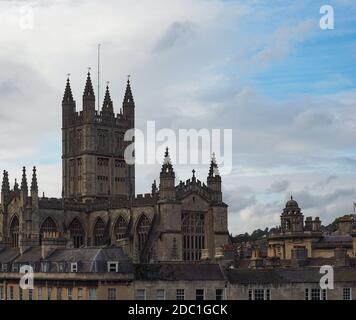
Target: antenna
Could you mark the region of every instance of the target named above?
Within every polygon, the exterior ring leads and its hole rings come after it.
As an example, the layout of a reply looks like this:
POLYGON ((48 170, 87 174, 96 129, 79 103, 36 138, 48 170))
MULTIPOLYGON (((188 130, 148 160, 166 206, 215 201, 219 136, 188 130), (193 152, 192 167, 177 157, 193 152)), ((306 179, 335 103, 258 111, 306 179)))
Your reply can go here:
POLYGON ((98 63, 97 61, 98 65, 98 81, 97 85, 98 89, 98 112, 100 112, 100 48, 101 44, 98 44, 98 63))

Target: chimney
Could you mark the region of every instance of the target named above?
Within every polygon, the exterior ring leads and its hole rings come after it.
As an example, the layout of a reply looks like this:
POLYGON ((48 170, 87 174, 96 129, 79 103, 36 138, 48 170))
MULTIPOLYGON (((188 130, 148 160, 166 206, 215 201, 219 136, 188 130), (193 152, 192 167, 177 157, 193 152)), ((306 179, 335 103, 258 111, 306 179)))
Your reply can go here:
POLYGON ((334 253, 335 262, 335 266, 339 267, 343 266, 347 266, 348 264, 348 259, 347 250, 348 249, 339 247, 340 248, 335 248, 334 253))
POLYGON ((352 226, 353 220, 351 217, 342 217, 338 219, 338 234, 341 235, 346 235, 350 234, 352 230, 352 226))
POLYGON ((59 232, 46 232, 43 234, 43 238, 41 242, 42 254, 41 253, 42 259, 46 259, 51 253, 57 249, 66 247, 67 240, 64 238, 60 237, 59 232))

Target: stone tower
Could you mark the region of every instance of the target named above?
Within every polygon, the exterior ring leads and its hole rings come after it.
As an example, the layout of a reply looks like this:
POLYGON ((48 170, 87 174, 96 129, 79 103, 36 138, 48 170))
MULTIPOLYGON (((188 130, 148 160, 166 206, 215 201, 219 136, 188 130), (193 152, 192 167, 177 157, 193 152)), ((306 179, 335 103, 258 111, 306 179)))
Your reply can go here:
POLYGON ((304 217, 299 207, 297 202, 294 200, 292 196, 291 195, 291 199, 286 203, 286 206, 281 215, 281 224, 282 232, 302 232, 304 229, 304 217))
POLYGON ((125 148, 133 142, 124 141, 125 132, 130 129, 134 129, 135 123, 135 107, 129 79, 127 83, 126 90, 120 114, 115 115, 112 101, 110 95, 109 89, 107 85, 102 109, 98 112, 95 107, 95 97, 90 72, 88 72, 82 100, 83 110, 76 112, 76 104, 73 98, 69 78, 67 82, 62 102, 62 154, 63 198, 75 198, 79 200, 106 198, 118 196, 124 196, 131 197, 135 195, 135 164, 129 165, 124 158, 125 148))

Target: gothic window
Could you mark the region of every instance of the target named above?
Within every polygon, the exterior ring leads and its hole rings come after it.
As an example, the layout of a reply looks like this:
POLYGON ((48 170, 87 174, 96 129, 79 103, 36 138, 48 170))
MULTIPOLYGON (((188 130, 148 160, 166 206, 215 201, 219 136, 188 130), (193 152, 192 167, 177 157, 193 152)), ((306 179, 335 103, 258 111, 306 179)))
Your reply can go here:
POLYGON ((102 219, 100 218, 98 218, 95 224, 93 232, 93 240, 94 246, 99 246, 104 245, 105 241, 105 225, 102 219))
POLYGON ((17 217, 16 215, 11 222, 10 231, 10 239, 12 247, 18 247, 19 243, 19 221, 17 217))
POLYGON ((76 135, 77 141, 77 151, 81 151, 82 149, 83 140, 82 135, 82 131, 83 130, 79 129, 77 131, 77 137, 76 135))
POLYGON ((74 146, 75 136, 75 132, 76 131, 72 130, 69 133, 69 140, 68 142, 69 146, 68 150, 69 148, 69 154, 73 154, 74 152, 74 146))
POLYGON ((74 189, 75 171, 75 160, 73 159, 72 158, 69 162, 69 182, 70 186, 69 188, 70 194, 74 194, 74 189))
POLYGON ((98 129, 97 134, 98 151, 108 151, 109 143, 109 134, 108 130, 106 130, 98 129))
POLYGON ((116 193, 120 193, 124 192, 125 186, 123 183, 125 182, 126 170, 126 165, 124 160, 115 159, 114 163, 115 165, 114 182, 115 180, 115 191, 116 193))
POLYGON ((42 225, 40 229, 40 235, 41 239, 43 239, 45 234, 51 234, 51 236, 54 236, 54 233, 57 233, 58 231, 57 227, 55 223, 51 217, 49 217, 45 219, 45 220, 42 224, 42 225))
POLYGON ((84 230, 79 220, 75 218, 71 223, 69 227, 70 235, 71 238, 73 242, 75 248, 78 248, 84 245, 84 239, 85 233, 84 235, 84 230))
POLYGON ((149 230, 150 228, 150 222, 148 218, 147 218, 143 213, 139 219, 136 230, 138 242, 138 249, 140 253, 143 249, 147 239, 149 230))
POLYGON ((127 229, 127 224, 125 219, 121 216, 120 215, 116 222, 114 229, 114 233, 117 241, 118 240, 124 238, 125 238, 127 229))
POLYGON ((189 261, 195 261, 200 260, 201 256, 201 252, 204 247, 205 236, 204 229, 204 214, 197 212, 182 212, 182 220, 183 242, 183 259, 189 261))
POLYGON ((78 179, 78 194, 81 194, 82 192, 82 171, 83 163, 82 158, 78 158, 77 161, 77 165, 78 175, 77 173, 78 179))
POLYGON ((97 177, 99 185, 98 187, 99 189, 99 193, 105 194, 108 192, 109 180, 109 159, 105 158, 98 158, 97 161, 97 177))

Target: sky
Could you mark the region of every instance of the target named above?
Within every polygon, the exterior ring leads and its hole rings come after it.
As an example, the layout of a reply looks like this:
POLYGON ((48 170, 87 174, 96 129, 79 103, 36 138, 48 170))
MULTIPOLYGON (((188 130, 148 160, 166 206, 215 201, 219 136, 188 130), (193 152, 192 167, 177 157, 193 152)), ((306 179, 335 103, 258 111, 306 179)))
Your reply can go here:
MULTIPOLYGON (((120 109, 127 77, 130 73, 136 108, 137 127, 144 129, 147 121, 155 121, 157 128, 188 129, 215 128, 232 129, 233 168, 231 173, 223 176, 223 199, 229 206, 229 231, 234 234, 277 226, 284 204, 291 195, 297 200, 305 216, 319 216, 326 225, 336 217, 352 212, 356 194, 355 186, 356 176, 356 63, 356 2, 351 0, 318 1, 256 0, 247 1, 197 0, 75 0, 3 1, 0 6, 0 170, 8 169, 12 185, 15 178, 21 178, 21 166, 37 166, 40 192, 54 198, 61 195, 61 104, 66 78, 70 74, 72 89, 79 111, 88 67, 92 69, 93 79, 96 83, 97 45, 101 43, 101 88, 109 81, 116 113, 120 109), (318 11, 326 3, 334 8, 334 30, 322 30, 319 24, 322 14, 318 11)), ((149 192, 152 181, 158 178, 160 164, 136 166, 136 192, 149 192)), ((175 167, 177 181, 190 178, 194 167, 199 180, 206 181, 207 165, 175 167)))

